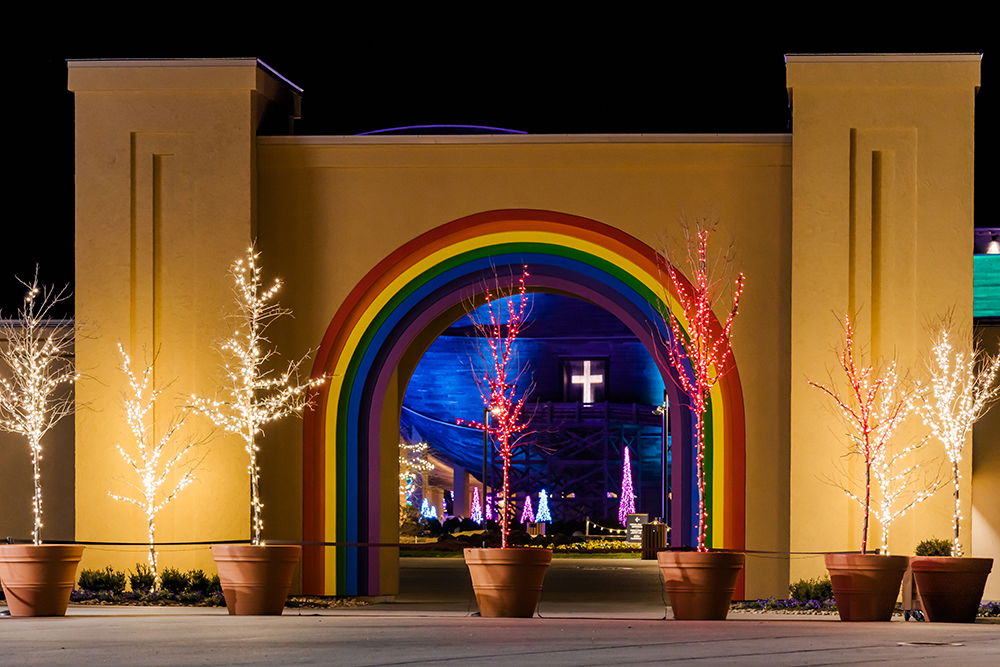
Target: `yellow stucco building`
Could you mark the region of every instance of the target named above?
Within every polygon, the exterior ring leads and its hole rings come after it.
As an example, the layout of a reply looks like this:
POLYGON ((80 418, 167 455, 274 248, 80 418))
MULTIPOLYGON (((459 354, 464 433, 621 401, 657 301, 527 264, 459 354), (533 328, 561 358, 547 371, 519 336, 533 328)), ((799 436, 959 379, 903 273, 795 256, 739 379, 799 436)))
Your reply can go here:
MULTIPOLYGON (((857 548, 859 509, 825 478, 844 452, 838 418, 806 379, 826 380, 840 332, 835 314, 857 313, 861 339, 873 352, 912 367, 926 350, 922 322, 949 309, 963 322, 972 319, 973 112, 980 57, 964 55, 788 56, 786 74, 795 130, 789 135, 693 135, 263 136, 258 129, 296 114, 301 91, 255 59, 69 62, 69 85, 76 99, 76 319, 88 332, 77 344, 78 364, 88 375, 77 387, 77 399, 89 407, 76 415, 75 532, 78 540, 142 541, 143 526, 133 509, 107 497, 110 480, 127 474, 114 446, 128 436, 120 411, 117 341, 136 351, 156 351, 155 382, 184 393, 211 394, 219 380, 219 358, 211 344, 226 335, 230 295, 225 269, 255 238, 267 271, 286 280, 282 302, 296 313, 273 328, 273 342, 289 353, 318 347, 315 371, 332 374, 304 425, 292 419, 269 430, 262 444, 266 535, 272 539, 379 543, 396 542, 398 412, 407 380, 426 345, 454 318, 487 257, 530 255, 539 288, 621 307, 617 315, 641 330, 644 302, 661 293, 651 251, 677 232, 680 217, 717 217, 721 237, 733 240, 748 283, 734 343, 738 376, 714 396, 713 545, 748 549, 745 597, 784 595, 789 581, 822 572, 821 552, 857 548)), ((239 442, 218 436, 205 446, 199 479, 162 513, 157 528, 163 542, 247 538, 249 529, 245 455, 239 442)), ((397 586, 395 549, 310 548, 304 564, 303 587, 315 593, 392 594, 397 586)), ((974 555, 1000 556, 999 464, 994 454, 974 471, 972 457, 965 460, 965 529, 974 555)), ((942 492, 896 523, 890 546, 894 553, 910 553, 918 540, 948 533, 950 498, 942 492)), ((142 550, 87 550, 82 567, 131 567, 142 550)), ((162 561, 178 567, 212 567, 207 548, 166 547, 162 561)), ((998 432, 978 430, 975 448, 996 452, 998 432)), ((1000 598, 995 575, 986 596, 1000 598)), ((921 431, 914 420, 905 435, 921 431)))

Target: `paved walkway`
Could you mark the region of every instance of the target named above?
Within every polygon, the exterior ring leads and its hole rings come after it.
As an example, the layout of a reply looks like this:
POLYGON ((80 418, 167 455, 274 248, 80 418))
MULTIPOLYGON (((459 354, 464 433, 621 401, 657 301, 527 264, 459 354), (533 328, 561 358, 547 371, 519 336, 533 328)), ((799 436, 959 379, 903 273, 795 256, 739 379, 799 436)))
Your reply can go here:
POLYGON ((911 664, 932 660, 967 666, 1000 664, 1000 622, 957 625, 904 622, 846 624, 832 617, 734 613, 727 622, 684 622, 665 619, 654 566, 637 561, 571 559, 554 561, 540 608, 542 619, 485 619, 472 616, 465 582, 458 577, 461 562, 444 559, 406 559, 402 578, 403 590, 397 601, 348 610, 287 610, 283 617, 229 617, 222 609, 72 606, 65 619, 0 618, 0 664, 86 664, 173 665, 234 664, 441 665, 543 665, 547 667, 620 664, 636 665, 673 663, 766 665, 911 664))

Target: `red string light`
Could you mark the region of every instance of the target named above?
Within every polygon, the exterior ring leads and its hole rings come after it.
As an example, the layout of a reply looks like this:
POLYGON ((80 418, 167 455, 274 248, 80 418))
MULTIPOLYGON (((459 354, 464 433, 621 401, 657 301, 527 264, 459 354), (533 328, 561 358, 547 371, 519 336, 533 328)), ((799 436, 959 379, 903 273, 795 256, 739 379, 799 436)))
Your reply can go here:
POLYGON ((503 483, 501 496, 496 500, 501 529, 501 547, 506 549, 510 528, 510 495, 509 472, 513 451, 523 443, 521 439, 530 422, 522 415, 528 392, 518 393, 518 382, 525 369, 519 365, 515 344, 525 322, 527 311, 526 280, 529 276, 527 265, 523 265, 521 274, 512 287, 505 287, 499 284, 499 279, 485 292, 485 304, 488 314, 488 322, 472 321, 478 333, 484 341, 488 351, 481 368, 474 371, 474 376, 485 406, 491 416, 488 424, 460 419, 456 423, 485 431, 491 436, 503 465, 503 483), (513 297, 506 300, 507 316, 506 326, 501 324, 496 301, 507 296, 513 297))
POLYGON ((711 230, 698 224, 694 239, 688 237, 687 257, 692 275, 692 284, 688 285, 671 262, 666 262, 668 275, 682 313, 688 325, 686 339, 678 318, 668 305, 666 315, 672 336, 665 344, 667 360, 674 368, 681 388, 689 397, 696 435, 696 480, 698 495, 697 547, 699 551, 707 551, 706 534, 708 515, 705 497, 706 486, 704 417, 710 401, 710 392, 717 383, 733 367, 731 333, 745 284, 745 274, 739 273, 735 281, 730 311, 721 330, 714 326, 712 305, 720 285, 713 272, 708 253, 711 230))
MULTIPOLYGON (((861 541, 861 553, 866 553, 872 501, 873 467, 885 468, 891 461, 886 454, 887 444, 909 412, 909 397, 904 394, 897 395, 898 379, 893 361, 883 369, 861 362, 855 343, 855 331, 850 317, 844 317, 844 344, 837 357, 850 387, 846 396, 831 387, 810 381, 810 385, 823 391, 832 398, 848 423, 855 432, 851 437, 865 464, 865 491, 863 500, 847 492, 862 505, 864 514, 861 541)), ((883 520, 883 533, 887 531, 886 518, 895 518, 886 516, 883 520)), ((886 545, 887 537, 883 538, 883 549, 886 545)))

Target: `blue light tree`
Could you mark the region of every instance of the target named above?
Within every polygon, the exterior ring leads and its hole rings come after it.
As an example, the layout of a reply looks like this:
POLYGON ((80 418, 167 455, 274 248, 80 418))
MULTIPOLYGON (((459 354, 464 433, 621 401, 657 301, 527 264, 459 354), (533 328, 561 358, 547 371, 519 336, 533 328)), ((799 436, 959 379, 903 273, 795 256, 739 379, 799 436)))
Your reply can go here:
POLYGON ((542 489, 539 494, 538 506, 535 518, 536 522, 551 522, 552 518, 549 507, 547 490, 542 489))

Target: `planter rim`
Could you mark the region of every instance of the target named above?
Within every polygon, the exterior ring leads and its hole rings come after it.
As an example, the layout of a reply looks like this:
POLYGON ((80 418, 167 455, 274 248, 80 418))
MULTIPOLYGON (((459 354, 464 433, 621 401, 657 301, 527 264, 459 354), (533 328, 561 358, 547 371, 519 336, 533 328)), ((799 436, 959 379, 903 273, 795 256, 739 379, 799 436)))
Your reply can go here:
POLYGON ((298 545, 259 545, 237 544, 222 544, 220 545, 211 545, 212 556, 216 560, 231 561, 229 560, 248 561, 297 560, 301 557, 302 546, 298 545))
POLYGON ((707 552, 685 551, 676 552, 666 551, 659 551, 657 555, 657 563, 660 568, 705 569, 742 569, 745 565, 745 554, 741 552, 707 552))
POLYGON ((911 556, 897 555, 867 554, 838 552, 824 553, 825 562, 828 566, 832 564, 840 566, 849 566, 853 567, 865 565, 879 567, 891 566, 893 565, 905 568, 910 561, 911 556))
POLYGON ((0 549, 0 559, 9 562, 25 558, 35 559, 44 552, 46 560, 55 560, 60 558, 64 560, 79 560, 82 556, 85 545, 45 544, 40 545, 26 544, 1 544, 0 549))
POLYGON ((497 547, 466 547, 463 552, 473 552, 480 551, 497 552, 501 551, 506 552, 552 552, 553 549, 545 547, 509 547, 505 548, 497 547))
POLYGON ((989 557, 967 557, 937 556, 911 556, 910 561, 910 567, 915 571, 938 571, 967 572, 991 572, 994 559, 989 557))
POLYGON ((28 543, 26 544, 14 544, 0 543, 0 550, 11 550, 27 548, 30 549, 65 549, 69 550, 80 549, 80 550, 84 549, 86 545, 80 544, 45 543, 37 545, 28 543))
POLYGON ((518 547, 507 548, 464 548, 464 558, 467 564, 484 564, 500 562, 512 562, 543 564, 547 564, 551 562, 554 550, 546 548, 518 547))

